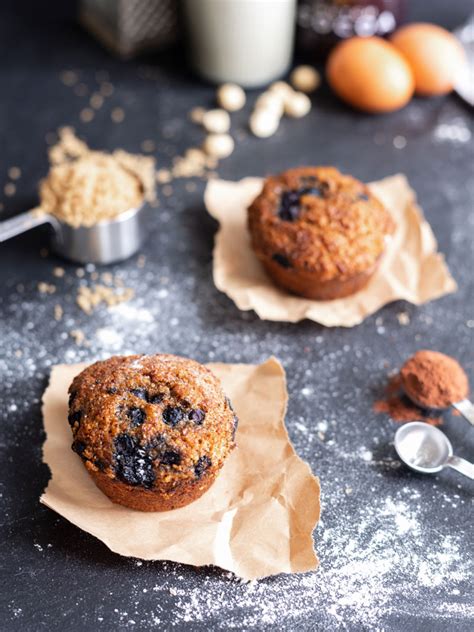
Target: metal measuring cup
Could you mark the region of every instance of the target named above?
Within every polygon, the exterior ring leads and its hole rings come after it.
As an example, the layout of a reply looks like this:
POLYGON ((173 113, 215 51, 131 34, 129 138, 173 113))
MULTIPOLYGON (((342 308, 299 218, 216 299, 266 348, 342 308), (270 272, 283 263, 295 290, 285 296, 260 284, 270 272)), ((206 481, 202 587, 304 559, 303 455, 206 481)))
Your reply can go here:
POLYGON ((446 435, 437 428, 426 423, 416 421, 405 424, 398 429, 395 435, 394 445, 397 453, 402 461, 415 471, 423 473, 438 473, 445 467, 451 467, 474 481, 474 465, 463 458, 453 455, 452 445, 446 435))
POLYGON ((0 243, 40 225, 48 224, 53 228, 52 249, 60 256, 78 263, 108 264, 124 260, 135 254, 142 244, 144 234, 143 219, 145 203, 138 207, 130 209, 109 220, 101 221, 89 227, 81 226, 77 228, 59 220, 53 215, 41 212, 36 209, 20 214, 8 220, 0 222, 0 243))

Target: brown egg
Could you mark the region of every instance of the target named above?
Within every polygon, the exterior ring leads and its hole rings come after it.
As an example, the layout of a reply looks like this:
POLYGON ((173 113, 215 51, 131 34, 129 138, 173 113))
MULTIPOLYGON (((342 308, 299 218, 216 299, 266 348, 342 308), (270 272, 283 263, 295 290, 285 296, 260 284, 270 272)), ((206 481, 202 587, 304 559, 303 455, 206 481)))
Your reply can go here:
POLYGON ((355 37, 342 42, 335 47, 331 53, 328 60, 326 70, 328 80, 332 88, 341 98, 354 107, 371 112, 389 112, 403 107, 412 97, 414 90, 414 78, 410 67, 403 56, 389 42, 377 37, 371 37, 367 38, 355 37))
POLYGON ((424 23, 414 23, 400 29, 390 38, 393 45, 405 56, 413 71, 415 78, 415 89, 418 94, 427 96, 432 95, 441 95, 450 92, 453 88, 457 72, 465 63, 465 53, 460 43, 450 32, 436 25, 424 23))

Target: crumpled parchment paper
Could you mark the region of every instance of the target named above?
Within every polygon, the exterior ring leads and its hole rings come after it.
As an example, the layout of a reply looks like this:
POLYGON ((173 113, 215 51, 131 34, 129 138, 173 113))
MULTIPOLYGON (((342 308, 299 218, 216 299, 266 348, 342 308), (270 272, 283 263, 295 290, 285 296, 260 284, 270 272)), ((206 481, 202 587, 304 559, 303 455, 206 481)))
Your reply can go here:
POLYGON ((74 376, 85 368, 85 364, 53 366, 49 385, 43 395, 43 414, 46 439, 43 450, 44 461, 50 468, 52 477, 40 501, 74 524, 98 538, 112 550, 122 555, 151 560, 170 560, 197 566, 214 564, 247 580, 283 573, 303 572, 315 569, 319 564, 313 546, 312 532, 319 519, 319 481, 312 474, 308 465, 297 456, 289 440, 284 423, 287 395, 284 369, 275 358, 271 358, 259 365, 231 364, 209 364, 209 368, 220 378, 225 392, 231 399, 240 421, 236 437, 238 447, 232 452, 213 486, 199 499, 186 507, 167 512, 147 513, 136 511, 114 504, 95 486, 79 458, 70 448, 72 438, 67 419, 68 387, 74 376))
POLYGON ((275 286, 265 272, 251 249, 247 225, 247 208, 261 190, 263 180, 259 178, 246 178, 238 182, 211 180, 206 188, 205 203, 209 213, 221 224, 216 236, 213 263, 213 276, 216 287, 230 297, 241 310, 254 310, 262 320, 296 322, 306 318, 327 326, 353 327, 386 304, 399 299, 418 305, 440 297, 457 289, 456 283, 449 271, 442 255, 437 252, 437 243, 430 226, 424 218, 422 210, 416 203, 416 196, 404 175, 398 174, 370 184, 370 188, 391 213, 397 224, 397 229, 378 270, 367 286, 353 296, 329 301, 317 301, 294 296, 275 286))

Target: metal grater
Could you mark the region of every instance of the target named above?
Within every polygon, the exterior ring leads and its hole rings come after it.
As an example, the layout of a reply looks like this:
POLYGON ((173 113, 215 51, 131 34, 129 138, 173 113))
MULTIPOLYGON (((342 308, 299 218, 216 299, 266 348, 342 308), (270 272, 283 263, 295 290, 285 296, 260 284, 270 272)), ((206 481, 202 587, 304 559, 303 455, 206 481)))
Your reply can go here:
POLYGON ((81 0, 80 7, 80 20, 101 42, 116 54, 124 58, 131 57, 143 52, 153 51, 175 42, 178 31, 178 13, 176 0, 81 0))

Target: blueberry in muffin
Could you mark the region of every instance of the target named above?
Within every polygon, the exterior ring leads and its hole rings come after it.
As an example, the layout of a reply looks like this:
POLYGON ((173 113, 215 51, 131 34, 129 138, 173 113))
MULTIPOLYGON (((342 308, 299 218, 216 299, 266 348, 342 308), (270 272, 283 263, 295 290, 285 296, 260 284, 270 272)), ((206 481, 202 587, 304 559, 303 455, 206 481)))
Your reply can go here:
POLYGON ((192 360, 172 355, 157 354, 148 356, 116 356, 89 366, 74 379, 69 389, 69 421, 73 436, 72 448, 80 457, 96 485, 114 502, 142 511, 164 511, 184 506, 197 499, 211 486, 235 444, 237 418, 217 379, 209 369, 192 360))
POLYGON ((344 297, 355 293, 366 285, 376 270, 384 253, 389 236, 394 232, 395 223, 383 205, 362 182, 331 167, 302 167, 289 170, 279 175, 267 178, 262 191, 248 208, 248 225, 253 249, 268 274, 276 284, 293 293, 310 299, 329 300, 344 297))

